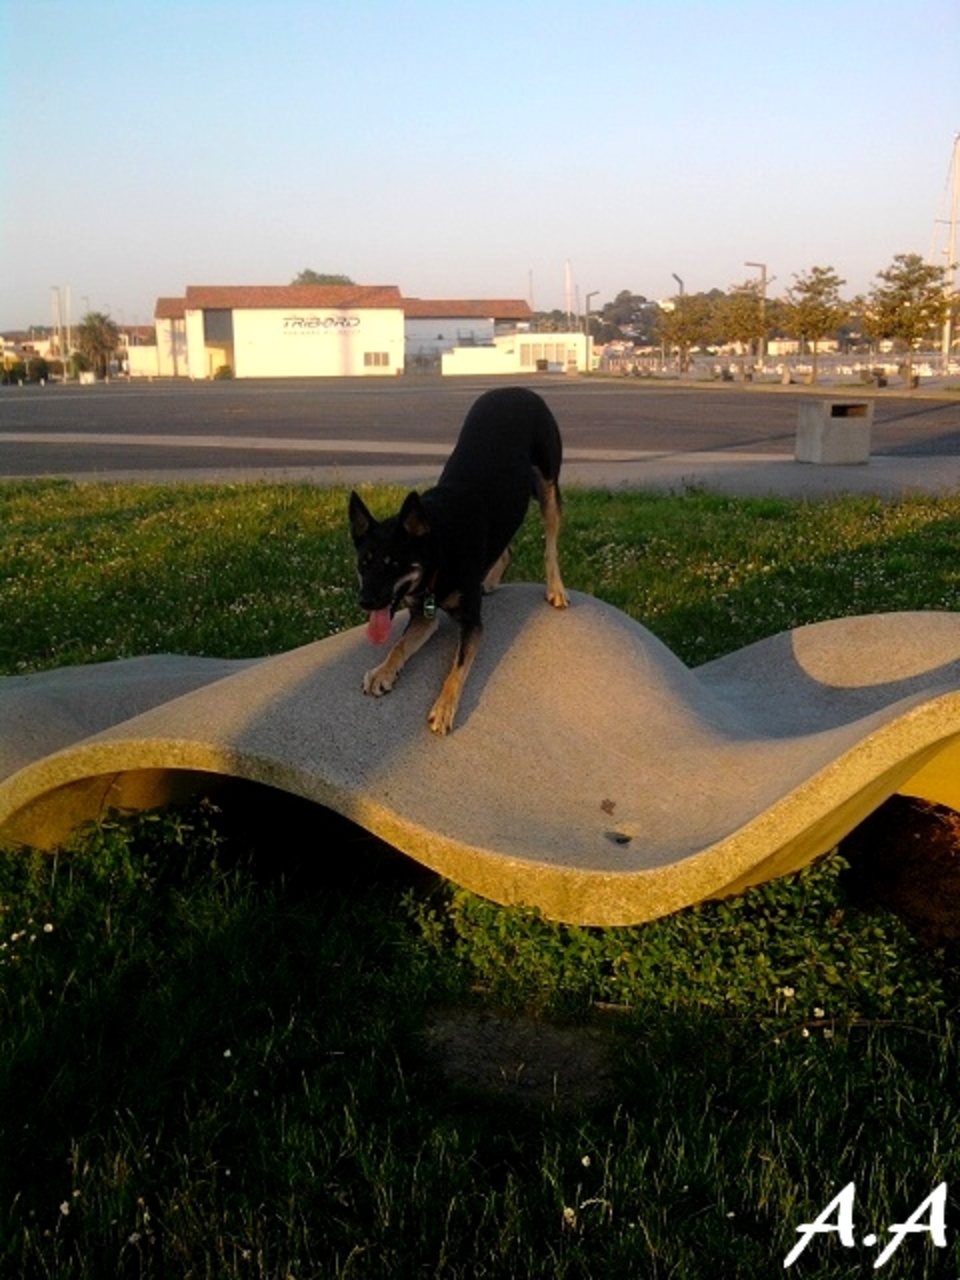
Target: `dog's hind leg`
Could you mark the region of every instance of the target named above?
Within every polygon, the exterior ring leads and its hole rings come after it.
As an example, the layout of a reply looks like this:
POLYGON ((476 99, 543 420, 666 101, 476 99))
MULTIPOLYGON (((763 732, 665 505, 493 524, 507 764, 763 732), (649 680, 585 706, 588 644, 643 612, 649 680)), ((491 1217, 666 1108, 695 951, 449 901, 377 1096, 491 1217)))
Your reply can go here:
POLYGON ((508 545, 488 571, 482 585, 484 594, 491 594, 499 585, 512 557, 511 547, 508 545))
POLYGON ((541 511, 545 533, 545 561, 546 597, 549 603, 558 609, 568 607, 569 599, 560 574, 558 554, 558 541, 561 518, 561 499, 557 480, 547 480, 538 468, 533 467, 534 485, 541 511))

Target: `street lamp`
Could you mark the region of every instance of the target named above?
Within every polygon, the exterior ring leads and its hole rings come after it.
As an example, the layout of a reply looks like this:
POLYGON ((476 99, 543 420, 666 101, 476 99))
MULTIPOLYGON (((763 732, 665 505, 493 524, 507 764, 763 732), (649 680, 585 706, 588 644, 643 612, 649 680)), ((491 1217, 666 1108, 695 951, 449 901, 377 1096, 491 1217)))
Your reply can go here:
POLYGON ((53 329, 57 351, 57 355, 61 354, 62 341, 61 330, 62 321, 61 316, 61 306, 60 291, 58 286, 51 286, 51 294, 53 329))
POLYGON ((679 288, 679 296, 683 297, 685 292, 684 285, 684 281, 675 273, 671 273, 679 288))
POLYGON ((762 365, 765 356, 766 347, 765 326, 766 295, 768 283, 773 277, 768 278, 767 271, 767 264, 747 261, 743 264, 760 271, 760 310, 761 330, 758 346, 758 358, 762 365))
POLYGON ((589 326, 590 302, 593 297, 598 296, 598 290, 588 292, 585 296, 584 327, 584 331, 587 337, 589 337, 589 326))
POLYGON ((591 341, 589 324, 590 310, 590 304, 591 300, 594 296, 598 296, 598 290, 588 292, 585 296, 584 327, 585 341, 585 371, 589 374, 591 367, 590 353, 591 341))

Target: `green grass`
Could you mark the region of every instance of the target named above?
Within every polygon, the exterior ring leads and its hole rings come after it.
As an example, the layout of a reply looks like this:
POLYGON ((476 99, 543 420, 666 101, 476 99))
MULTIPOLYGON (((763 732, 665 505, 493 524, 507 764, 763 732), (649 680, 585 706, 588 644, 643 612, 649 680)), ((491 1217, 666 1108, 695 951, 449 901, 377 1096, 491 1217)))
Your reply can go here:
MULTIPOLYGON (((957 974, 942 956, 924 953, 892 915, 850 902, 837 855, 798 876, 631 930, 558 927, 527 911, 502 909, 424 876, 339 819, 264 792, 244 790, 166 814, 104 822, 52 857, 17 850, 0 855, 0 1276, 23 1277, 580 1277, 853 1277, 870 1273, 890 1223, 902 1221, 945 1179, 950 1189, 947 1249, 910 1236, 879 1275, 901 1277, 956 1276, 960 1101, 957 974), (444 1075, 422 1032, 430 1015, 454 1006, 602 1031, 612 1060, 612 1091, 595 1105, 523 1105, 517 1090, 483 1095, 444 1075), (850 1180, 857 1184, 856 1240, 876 1232, 875 1248, 818 1237, 787 1274, 781 1264, 797 1235, 850 1180)), ((160 650, 236 657, 280 651, 358 622, 342 494, 297 487, 166 488, 34 484, 0 486, 0 669, 9 674, 160 650)), ((734 501, 696 493, 667 497, 569 492, 562 557, 567 585, 606 598, 644 622, 691 664, 779 630, 843 613, 955 607, 960 500, 734 501)), ((511 578, 540 577, 540 533, 532 518, 519 541, 511 578)), ((397 491, 368 494, 376 511, 389 509, 397 491)))
MULTIPOLYGON (((355 571, 344 521, 344 493, 291 486, 224 487, 76 486, 51 482, 0 486, 0 671, 12 673, 163 650, 231 657, 279 652, 361 621, 354 600, 355 571)), ((863 497, 811 505, 775 499, 735 500, 694 492, 679 497, 569 491, 565 499, 562 566, 569 585, 605 599, 644 622, 689 663, 706 660, 768 634, 841 613, 956 607, 960 583, 960 501, 917 497, 894 505, 863 497)), ((539 580, 542 575, 541 535, 532 517, 517 542, 510 577, 539 580)), ((378 512, 391 510, 402 491, 383 489, 369 497, 378 512)))

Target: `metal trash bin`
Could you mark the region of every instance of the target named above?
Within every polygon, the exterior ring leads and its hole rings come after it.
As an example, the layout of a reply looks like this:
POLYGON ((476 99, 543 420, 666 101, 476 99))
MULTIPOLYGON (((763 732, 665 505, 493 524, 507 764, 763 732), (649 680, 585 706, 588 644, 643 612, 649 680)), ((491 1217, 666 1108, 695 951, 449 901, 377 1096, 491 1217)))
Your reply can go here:
POLYGON ((835 400, 827 398, 812 398, 799 401, 799 409, 795 456, 797 462, 842 465, 866 464, 869 460, 873 414, 873 400, 835 400))

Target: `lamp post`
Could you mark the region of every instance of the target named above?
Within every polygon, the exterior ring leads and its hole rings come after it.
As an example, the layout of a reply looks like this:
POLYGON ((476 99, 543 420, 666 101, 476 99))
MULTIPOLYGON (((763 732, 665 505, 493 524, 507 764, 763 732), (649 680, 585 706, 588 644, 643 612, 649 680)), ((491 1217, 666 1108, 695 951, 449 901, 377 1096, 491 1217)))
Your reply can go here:
POLYGON ((72 350, 71 307, 71 287, 68 283, 64 289, 65 329, 65 347, 63 359, 63 383, 67 383, 68 373, 68 363, 72 350))
POLYGON ((66 355, 63 349, 62 313, 60 287, 51 285, 53 329, 55 336, 57 355, 63 362, 63 381, 66 382, 66 355))
POLYGON ((685 291, 684 282, 679 275, 675 273, 671 273, 673 279, 677 282, 679 290, 679 296, 683 298, 685 291))
POLYGON ((760 270, 760 313, 761 331, 758 343, 758 358, 761 365, 765 357, 766 344, 765 327, 766 294, 768 283, 767 264, 747 261, 744 265, 760 270))
POLYGON ((590 309, 590 304, 591 300, 594 296, 598 296, 599 291, 595 290, 586 293, 585 298, 584 323, 585 347, 585 372, 589 373, 591 366, 590 352, 591 350, 591 338, 589 325, 590 309))

